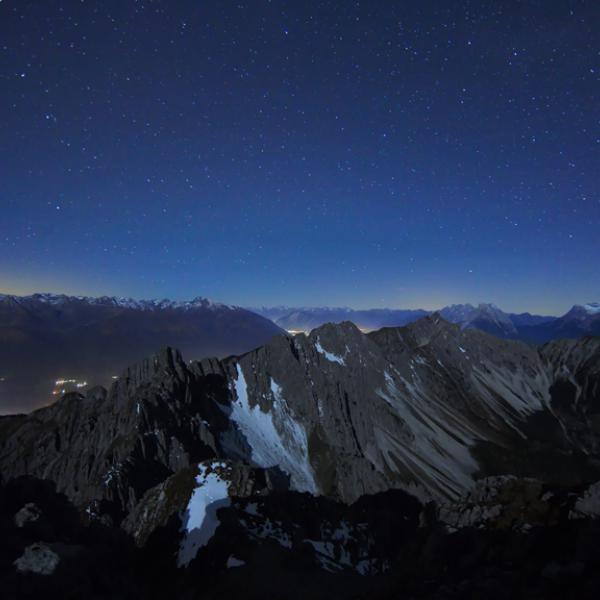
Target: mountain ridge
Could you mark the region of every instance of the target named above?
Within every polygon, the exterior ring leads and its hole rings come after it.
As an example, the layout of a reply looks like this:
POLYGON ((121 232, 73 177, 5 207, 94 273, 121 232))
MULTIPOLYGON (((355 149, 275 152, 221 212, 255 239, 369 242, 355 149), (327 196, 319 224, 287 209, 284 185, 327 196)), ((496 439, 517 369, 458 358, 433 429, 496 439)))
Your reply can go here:
MULTIPOLYGON (((274 337, 268 344, 239 356, 186 363, 179 352, 170 348, 125 370, 109 391, 91 391, 89 396, 72 395, 23 419, 38 423, 65 410, 90 410, 106 405, 108 420, 115 410, 125 410, 133 449, 140 443, 146 460, 149 456, 146 438, 134 433, 140 423, 149 435, 162 430, 161 419, 166 419, 173 432, 161 434, 160 465, 167 465, 193 450, 200 457, 244 458, 257 467, 283 469, 297 491, 313 490, 349 501, 363 495, 399 486, 421 497, 454 497, 469 488, 473 473, 484 465, 472 456, 482 440, 493 446, 521 448, 520 441, 533 434, 528 420, 539 413, 550 419, 552 435, 573 422, 587 431, 583 414, 560 413, 561 394, 571 401, 592 385, 563 374, 588 372, 595 382, 596 370, 586 365, 600 354, 600 340, 593 338, 569 342, 554 342, 538 349, 519 342, 499 339, 477 330, 460 328, 435 314, 403 328, 387 328, 364 335, 352 322, 325 325, 307 335, 274 337), (186 419, 191 419, 200 441, 194 443, 186 419), (148 400, 159 411, 150 419, 148 400), (452 460, 445 454, 452 447, 452 460)), ((587 437, 575 430, 561 442, 579 453, 593 455, 598 451, 598 437, 591 429, 587 437)), ((580 400, 580 410, 586 410, 591 397, 580 400)), ((91 444, 87 434, 79 443, 74 445, 91 444)), ((13 466, 0 462, 9 474, 13 466)), ((93 455, 102 456, 104 452, 97 448, 93 455)), ((108 471, 101 463, 96 472, 108 471)), ((583 472, 588 468, 586 460, 582 459, 583 472)), ((82 446, 76 456, 87 454, 82 446)))
MULTIPOLYGON (((262 572, 252 557, 269 565, 270 574, 280 561, 308 573, 342 573, 346 577, 376 578, 395 571, 419 545, 455 539, 460 557, 464 555, 460 540, 478 538, 485 548, 497 548, 499 535, 519 543, 552 537, 557 548, 589 523, 600 514, 596 506, 600 491, 600 337, 556 341, 537 347, 446 322, 438 312, 409 325, 363 333, 351 322, 324 325, 307 334, 274 336, 267 344, 242 354, 187 362, 176 348, 166 348, 124 369, 110 387, 67 394, 54 404, 26 415, 0 416, 0 484, 12 492, 41 479, 69 499, 84 523, 126 533, 141 553, 141 562, 151 559, 170 580, 195 584, 195 576, 251 565, 248 577, 262 572)), ((54 553, 56 560, 69 560, 64 546, 26 547, 18 565, 30 565, 32 552, 54 553)), ((34 510, 28 503, 18 514, 28 515, 34 510)), ((29 504, 37 497, 31 493, 21 495, 29 504)), ((431 564, 426 554, 415 563, 431 564)))
POLYGON ((34 295, 23 297, 5 295, 0 298, 0 334, 4 343, 0 346, 0 412, 47 404, 53 398, 52 393, 62 393, 66 386, 108 384, 123 366, 137 361, 164 346, 170 345, 180 348, 191 359, 208 355, 224 356, 246 351, 265 343, 273 336, 282 334, 282 330, 270 321, 243 308, 215 303, 202 298, 191 301, 134 301, 112 297, 92 298, 61 295, 34 295))
POLYGON ((361 328, 367 330, 373 330, 389 326, 404 326, 424 316, 439 312, 444 318, 465 328, 479 329, 502 338, 519 340, 535 344, 542 344, 553 339, 598 335, 600 331, 600 303, 591 302, 583 305, 575 305, 561 317, 536 315, 528 313, 507 313, 492 303, 481 303, 476 306, 469 304, 455 304, 444 307, 436 311, 391 309, 377 309, 355 310, 347 308, 287 308, 283 307, 254 309, 288 331, 308 331, 329 321, 338 322, 345 320, 351 320, 361 328))
MULTIPOLYGON (((190 300, 136 300, 114 296, 94 297, 57 294, 35 294, 21 297, 5 294, 0 296, 0 330, 4 342, 0 348, 0 412, 8 412, 44 404, 75 386, 107 385, 121 365, 135 362, 166 344, 180 348, 189 359, 196 359, 209 355, 224 356, 241 353, 266 343, 271 336, 282 334, 284 329, 294 332, 311 330, 327 322, 352 321, 366 332, 389 326, 404 326, 431 313, 427 311, 378 309, 358 311, 348 308, 313 309, 309 312, 295 311, 273 320, 238 306, 216 303, 201 297, 190 300)), ((502 338, 519 340, 534 344, 542 344, 553 339, 573 338, 600 333, 600 311, 596 302, 574 306, 565 316, 552 319, 525 313, 507 314, 493 304, 454 305, 441 309, 441 315, 465 329, 479 329, 502 338)), ((273 308, 278 315, 286 308, 273 308)))
POLYGON ((129 297, 111 296, 88 296, 45 293, 36 293, 22 296, 10 294, 0 294, 0 302, 38 301, 55 306, 72 302, 80 302, 92 305, 101 305, 142 310, 179 309, 188 310, 196 308, 227 308, 231 310, 244 309, 238 306, 214 302, 207 298, 199 296, 190 300, 176 301, 165 298, 161 300, 156 299, 146 300, 140 300, 129 297))

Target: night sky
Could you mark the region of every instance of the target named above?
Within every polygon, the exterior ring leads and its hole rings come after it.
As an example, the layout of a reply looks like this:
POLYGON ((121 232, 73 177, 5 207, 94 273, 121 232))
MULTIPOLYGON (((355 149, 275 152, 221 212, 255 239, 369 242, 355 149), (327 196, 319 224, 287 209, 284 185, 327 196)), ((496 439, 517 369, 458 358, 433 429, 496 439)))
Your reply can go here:
POLYGON ((331 305, 435 308, 453 302, 493 301, 505 309, 561 314, 574 303, 600 300, 600 9, 597 1, 340 1, 106 1, 3 0, 0 11, 0 291, 10 293, 42 291, 183 299, 201 295, 242 305, 331 305))

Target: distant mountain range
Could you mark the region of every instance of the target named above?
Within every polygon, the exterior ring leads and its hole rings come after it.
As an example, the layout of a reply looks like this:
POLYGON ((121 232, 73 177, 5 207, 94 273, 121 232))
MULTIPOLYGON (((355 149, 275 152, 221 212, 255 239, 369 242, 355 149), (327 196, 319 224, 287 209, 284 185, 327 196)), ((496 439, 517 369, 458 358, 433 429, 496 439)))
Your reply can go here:
MULTIPOLYGON (((94 298, 47 294, 37 294, 29 296, 0 295, 0 412, 27 411, 51 401, 53 387, 58 379, 84 388, 88 384, 109 384, 124 364, 135 362, 167 345, 181 348, 189 359, 243 353, 265 343, 283 331, 271 321, 240 307, 214 303, 204 298, 187 301, 143 301, 112 297, 94 298)), ((60 394, 68 383, 58 385, 55 391, 60 394)))
MULTIPOLYGON (((48 294, 36 294, 29 296, 0 295, 0 413, 26 411, 50 402, 66 392, 86 389, 96 384, 108 385, 123 365, 135 362, 165 346, 178 347, 190 360, 211 356, 220 358, 249 351, 288 331, 310 331, 326 323, 354 322, 363 332, 406 325, 430 315, 431 311, 390 309, 354 310, 347 308, 290 308, 284 307, 249 309, 212 302, 203 297, 188 301, 147 300, 113 297, 91 297, 48 294)), ((585 335, 600 335, 600 304, 592 303, 574 307, 561 318, 507 313, 492 304, 446 306, 438 312, 444 319, 465 329, 478 329, 502 338, 520 340, 535 344, 563 338, 579 338, 585 335)))
MULTIPOLYGON (((600 335, 600 303, 589 303, 584 305, 576 305, 567 313, 561 317, 533 315, 529 313, 506 313, 493 304, 480 304, 476 306, 469 304, 460 304, 448 306, 437 311, 445 320, 459 325, 464 329, 479 329, 502 338, 519 340, 537 344, 557 339, 576 338, 586 335, 600 335)), ((434 311, 416 310, 388 309, 355 310, 348 308, 302 308, 280 307, 268 308, 264 307, 250 309, 270 319, 280 327, 289 331, 309 331, 328 322, 339 323, 347 320, 351 321, 364 330, 372 330, 392 326, 404 326, 432 313, 434 311)))
POLYGON ((519 339, 534 343, 543 343, 550 340, 559 339, 575 339, 587 335, 600 336, 600 303, 589 303, 584 305, 576 305, 563 316, 548 322, 535 325, 524 325, 519 328, 519 339))
POLYGON ((373 330, 388 326, 400 326, 408 324, 428 315, 431 312, 419 309, 414 310, 408 309, 378 309, 356 310, 348 308, 335 307, 303 308, 275 307, 271 308, 263 307, 249 309, 271 320, 287 331, 309 331, 327 323, 340 323, 344 321, 351 321, 364 330, 373 330))

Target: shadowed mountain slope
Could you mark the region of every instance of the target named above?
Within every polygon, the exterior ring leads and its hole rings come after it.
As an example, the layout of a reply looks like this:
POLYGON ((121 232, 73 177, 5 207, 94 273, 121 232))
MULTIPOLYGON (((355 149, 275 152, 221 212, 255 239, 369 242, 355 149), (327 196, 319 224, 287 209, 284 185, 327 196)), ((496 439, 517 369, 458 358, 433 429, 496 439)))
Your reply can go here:
POLYGON ((52 393, 56 379, 72 379, 79 383, 110 385, 113 376, 118 375, 125 365, 134 363, 165 346, 179 347, 189 360, 209 355, 222 356, 247 351, 267 342, 282 331, 270 321, 242 308, 214 303, 201 298, 188 302, 156 301, 139 301, 111 297, 91 298, 37 294, 29 297, 0 296, 0 413, 25 412, 54 400, 52 393))

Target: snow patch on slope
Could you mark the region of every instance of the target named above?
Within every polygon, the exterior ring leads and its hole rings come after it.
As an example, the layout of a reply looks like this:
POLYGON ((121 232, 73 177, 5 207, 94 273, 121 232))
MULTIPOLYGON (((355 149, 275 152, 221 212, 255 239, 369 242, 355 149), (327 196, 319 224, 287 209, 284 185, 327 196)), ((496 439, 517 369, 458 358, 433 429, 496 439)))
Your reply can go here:
MULTIPOLYGON (((230 505, 231 501, 228 494, 229 482, 221 477, 215 470, 208 471, 210 466, 201 464, 199 468, 199 473, 196 478, 197 487, 193 491, 185 511, 185 521, 184 525, 185 535, 180 545, 177 562, 179 567, 187 566, 191 560, 195 558, 199 548, 207 545, 214 534, 219 524, 219 520, 216 514, 218 509, 230 505)), ((210 464, 211 469, 218 467, 225 468, 225 463, 215 462, 210 464)))
POLYGON ((596 518, 600 517, 600 481, 588 487, 583 494, 577 500, 573 509, 569 515, 569 519, 590 518, 596 519, 596 518))
POLYGON ((226 564, 226 568, 230 569, 231 568, 235 568, 243 566, 246 564, 243 560, 237 558, 233 555, 230 555, 227 560, 226 564))
POLYGON ((315 345, 316 350, 321 354, 325 356, 328 361, 337 363, 345 367, 345 362, 344 358, 330 352, 324 349, 321 344, 319 339, 317 338, 315 345))
POLYGON ((587 313, 591 315, 600 314, 600 303, 589 303, 584 305, 584 309, 587 313))
POLYGON ((241 366, 236 364, 237 378, 235 383, 236 399, 232 404, 232 412, 231 417, 245 436, 252 452, 251 459, 256 465, 264 468, 278 466, 289 475, 293 489, 317 494, 318 490, 308 456, 307 436, 305 430, 293 417, 282 394, 281 387, 271 378, 272 406, 269 412, 263 412, 258 404, 250 407, 246 382, 241 366))

